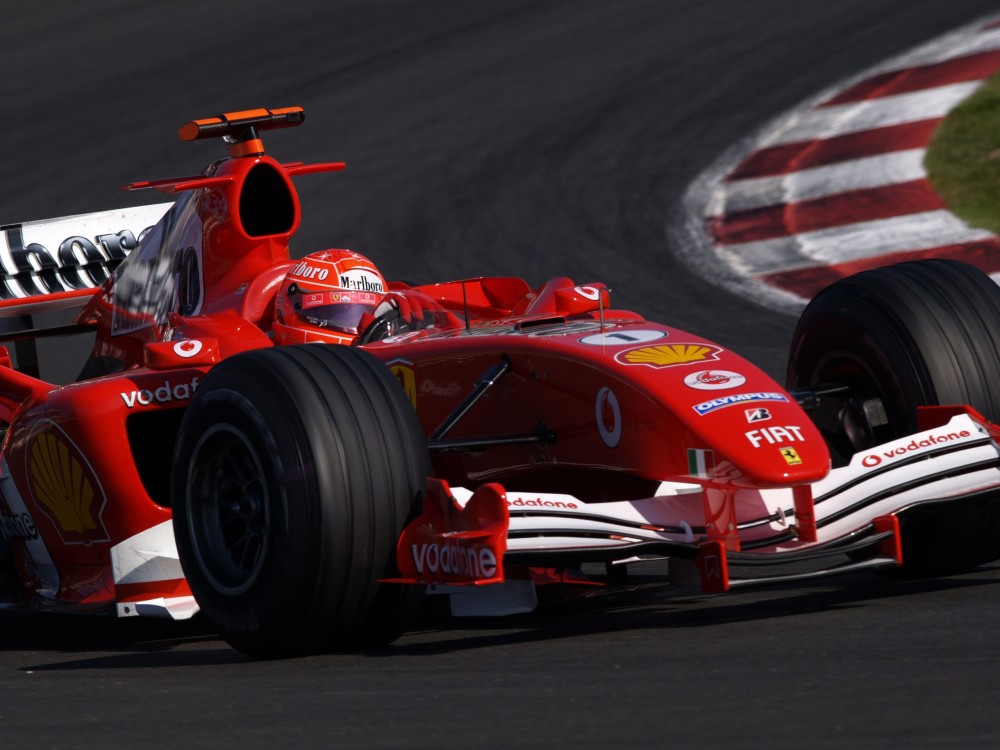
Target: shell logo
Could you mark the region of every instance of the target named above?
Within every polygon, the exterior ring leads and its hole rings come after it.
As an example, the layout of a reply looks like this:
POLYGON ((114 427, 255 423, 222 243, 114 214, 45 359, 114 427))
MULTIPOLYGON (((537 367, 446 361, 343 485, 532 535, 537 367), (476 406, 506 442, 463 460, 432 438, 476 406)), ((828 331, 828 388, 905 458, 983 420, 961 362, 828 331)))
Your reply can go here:
POLYGON ((621 352, 614 358, 621 363, 627 365, 647 365, 655 368, 666 367, 709 361, 719 359, 720 348, 704 344, 681 343, 642 347, 621 352))
POLYGON ((28 476, 33 500, 57 527, 66 544, 88 544, 109 539, 100 517, 105 501, 103 491, 94 478, 90 468, 82 463, 75 448, 52 432, 43 432, 35 440, 30 449, 28 460, 28 476))

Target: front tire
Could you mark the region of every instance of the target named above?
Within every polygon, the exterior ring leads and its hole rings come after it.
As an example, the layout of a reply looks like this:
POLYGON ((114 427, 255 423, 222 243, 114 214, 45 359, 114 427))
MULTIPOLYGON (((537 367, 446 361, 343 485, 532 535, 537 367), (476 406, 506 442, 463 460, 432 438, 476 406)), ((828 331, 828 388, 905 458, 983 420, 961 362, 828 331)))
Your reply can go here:
POLYGON ((828 440, 835 463, 844 463, 853 453, 917 431, 917 406, 968 404, 992 421, 1000 419, 1000 287, 975 267, 952 260, 919 260, 867 271, 841 280, 821 291, 804 310, 793 335, 787 370, 788 389, 807 389, 824 384, 840 384, 848 387, 814 412, 814 419, 828 440))
POLYGON ((224 360, 203 379, 184 418, 175 452, 172 489, 174 528, 181 564, 199 606, 232 646, 253 656, 268 657, 375 646, 398 637, 418 608, 422 591, 417 587, 383 584, 378 580, 394 574, 394 545, 405 524, 419 511, 429 464, 423 433, 410 404, 390 371, 372 356, 356 348, 310 345, 250 351, 224 360))
MULTIPOLYGON (((868 271, 841 280, 820 292, 804 310, 793 336, 787 372, 788 389, 813 389, 821 385, 845 386, 844 390, 826 399, 811 414, 829 444, 835 464, 844 465, 854 453, 916 432, 918 406, 968 404, 994 423, 1000 418, 1000 287, 977 268, 961 262, 940 259, 914 261, 868 271)), ((916 506, 900 513, 904 576, 949 575, 1000 558, 1000 499, 994 494, 916 506)))

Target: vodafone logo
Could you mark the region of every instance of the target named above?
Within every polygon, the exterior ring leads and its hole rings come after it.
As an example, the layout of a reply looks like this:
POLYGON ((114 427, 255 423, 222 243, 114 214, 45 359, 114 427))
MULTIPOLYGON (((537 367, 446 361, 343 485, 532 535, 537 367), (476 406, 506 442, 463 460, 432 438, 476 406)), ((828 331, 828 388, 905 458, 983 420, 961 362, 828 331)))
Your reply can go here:
POLYGON ((617 446, 621 437, 622 424, 620 408, 614 393, 610 388, 604 387, 598 392, 595 403, 595 420, 601 438, 607 447, 612 448, 617 446))
POLYGON ((746 377, 736 372, 721 370, 705 370, 689 374, 683 381, 689 387, 700 390, 720 390, 738 387, 746 383, 746 377))
POLYGON ((203 350, 203 343, 199 340, 185 340, 176 342, 173 347, 173 350, 176 355, 183 358, 192 358, 198 355, 203 350))
POLYGON ((191 399, 199 384, 199 378, 195 377, 190 382, 176 383, 165 381, 159 387, 119 393, 128 409, 134 408, 137 404, 141 406, 149 406, 155 403, 160 404, 165 404, 177 401, 185 401, 191 399))
POLYGON ((579 509, 579 504, 569 501, 547 499, 543 497, 527 498, 521 497, 511 500, 508 494, 507 501, 508 507, 518 508, 522 508, 526 507, 533 508, 560 509, 573 510, 579 509))
POLYGON ((493 578, 497 573, 497 558, 493 551, 487 547, 465 546, 457 541, 452 541, 441 544, 435 543, 411 544, 411 554, 418 574, 443 574, 468 578, 475 580, 493 578))
POLYGON ((578 286, 574 287, 574 291, 584 298, 594 301, 597 301, 600 297, 600 290, 591 286, 578 286))
POLYGON ((931 435, 925 438, 911 440, 908 444, 877 453, 868 454, 861 459, 861 465, 867 468, 874 468, 887 461, 902 457, 908 454, 917 453, 924 449, 971 437, 972 433, 967 430, 939 435, 931 435))

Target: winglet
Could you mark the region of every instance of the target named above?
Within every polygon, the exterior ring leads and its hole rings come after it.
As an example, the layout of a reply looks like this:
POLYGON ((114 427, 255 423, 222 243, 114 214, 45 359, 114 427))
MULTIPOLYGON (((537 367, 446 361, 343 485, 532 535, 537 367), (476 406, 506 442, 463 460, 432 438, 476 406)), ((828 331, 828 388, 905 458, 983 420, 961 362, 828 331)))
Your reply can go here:
POLYGON ((455 501, 446 482, 429 477, 425 495, 423 512, 405 528, 397 543, 397 563, 402 576, 384 582, 420 584, 481 585, 504 582, 503 558, 506 548, 506 537, 509 524, 509 515, 504 488, 498 484, 486 484, 476 490, 464 508, 455 501))

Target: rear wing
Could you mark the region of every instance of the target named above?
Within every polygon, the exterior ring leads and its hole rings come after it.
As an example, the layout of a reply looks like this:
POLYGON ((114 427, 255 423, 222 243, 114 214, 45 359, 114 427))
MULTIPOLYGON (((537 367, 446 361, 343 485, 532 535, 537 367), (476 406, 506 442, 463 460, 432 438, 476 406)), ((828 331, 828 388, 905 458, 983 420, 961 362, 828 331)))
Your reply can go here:
POLYGON ((82 308, 136 246, 143 234, 163 217, 173 204, 161 203, 151 205, 12 224, 0 225, 0 343, 13 341, 17 370, 34 377, 40 377, 36 338, 43 335, 62 336, 80 332, 81 327, 67 323, 66 317, 82 308), (43 326, 36 327, 39 314, 43 314, 43 326))
MULTIPOLYGON (((82 307, 134 248, 145 231, 157 223, 173 204, 160 203, 149 205, 28 222, 0 225, 0 319, 17 318, 39 312, 82 307)), ((8 329, 7 325, 0 325, 0 330, 8 329)))

